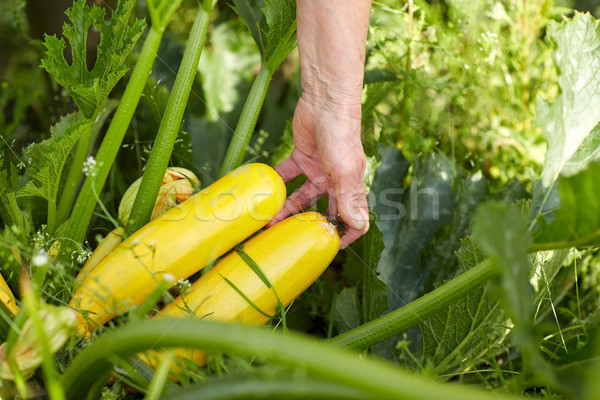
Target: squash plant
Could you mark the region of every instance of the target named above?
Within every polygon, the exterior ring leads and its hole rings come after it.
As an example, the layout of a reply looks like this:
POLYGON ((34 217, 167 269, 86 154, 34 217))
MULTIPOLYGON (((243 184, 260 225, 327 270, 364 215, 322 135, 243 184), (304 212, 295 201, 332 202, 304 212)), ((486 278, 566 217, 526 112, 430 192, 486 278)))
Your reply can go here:
MULTIPOLYGON (((222 398, 230 396, 280 397, 453 399, 520 398, 525 392, 569 398, 598 398, 599 391, 594 379, 574 379, 593 375, 597 369, 597 324, 594 316, 582 317, 578 289, 570 327, 564 329, 556 291, 569 283, 563 264, 577 259, 580 251, 588 255, 585 266, 593 270, 600 231, 598 141, 598 93, 600 28, 591 15, 575 14, 573 19, 549 24, 548 37, 553 41, 559 88, 538 99, 536 120, 546 133, 548 145, 540 179, 530 189, 508 184, 492 194, 480 173, 463 171, 452 158, 443 154, 402 154, 395 138, 389 147, 388 111, 400 109, 404 117, 416 106, 418 80, 414 69, 422 62, 437 67, 427 56, 447 48, 433 40, 426 52, 414 53, 436 33, 425 28, 426 16, 435 6, 424 2, 397 9, 391 0, 373 6, 386 15, 373 21, 374 28, 399 18, 408 28, 408 38, 399 46, 394 33, 382 38, 372 29, 376 44, 369 49, 365 102, 365 124, 373 123, 378 132, 364 132, 371 163, 367 178, 373 222, 371 231, 336 259, 328 275, 299 300, 318 323, 303 328, 323 337, 320 341, 294 333, 297 309, 269 274, 274 261, 266 256, 280 238, 270 228, 235 250, 189 287, 178 281, 176 287, 183 294, 163 312, 185 309, 187 292, 206 282, 216 282, 243 303, 250 314, 274 320, 274 331, 199 319, 146 318, 159 304, 173 301, 172 282, 154 282, 127 312, 86 340, 75 337, 71 310, 66 306, 74 291, 74 275, 88 256, 85 241, 96 207, 112 224, 119 225, 102 201, 127 130, 136 130, 132 121, 149 81, 167 27, 184 7, 182 1, 146 0, 148 22, 133 18, 139 12, 133 0, 121 0, 109 17, 103 9, 75 0, 62 33, 70 45, 71 62, 64 59, 65 40, 47 36, 42 66, 72 99, 77 111, 63 116, 50 130, 50 139, 23 149, 23 156, 2 151, 0 175, 0 216, 5 226, 0 243, 1 272, 19 304, 18 310, 0 306, 3 364, 11 372, 11 382, 3 382, 2 390, 26 397, 34 392, 18 353, 35 354, 46 393, 51 399, 119 396, 124 382, 149 398, 222 398), (194 348, 210 356, 207 367, 187 364, 177 384, 168 378, 171 362, 186 362, 169 348, 194 348), (94 67, 88 67, 86 41, 91 26, 101 35, 94 67), (155 369, 140 364, 134 355, 157 349, 163 354, 155 369), (269 307, 248 294, 246 285, 259 286, 270 298, 269 307), (430 381, 469 380, 469 373, 487 384, 486 388, 430 381), (61 324, 49 324, 44 302, 58 305, 61 324), (245 276, 221 270, 232 264, 244 268, 245 276), (400 367, 369 358, 370 354, 400 362, 400 367), (539 322, 551 319, 558 326, 555 334, 539 322), (397 89, 398 104, 388 104, 386 96, 397 89), (108 123, 97 153, 93 143, 108 123), (108 96, 123 89, 118 105, 108 96), (398 72, 393 58, 398 57, 406 67, 398 72), (416 376, 409 368, 422 371, 429 377, 416 376), (135 65, 127 76, 127 66, 135 57, 135 65), (77 194, 82 173, 87 176, 77 194), (422 27, 423 37, 412 36, 422 27), (107 386, 111 374, 117 381, 107 386)), ((142 235, 150 216, 186 112, 203 47, 210 38, 216 1, 202 0, 193 10, 193 23, 178 71, 164 108, 144 174, 125 229, 125 243, 142 235)), ((281 63, 296 46, 295 3, 289 0, 232 1, 258 47, 261 63, 220 169, 222 177, 242 164, 270 83, 281 63)), ((546 1, 515 7, 538 25, 555 12, 546 1)), ((233 238, 217 240, 215 258, 259 228, 255 226, 233 238)), ((462 5, 451 3, 440 24, 451 21, 462 5)), ((524 65, 522 58, 502 71, 505 77, 524 65)), ((498 2, 495 6, 511 19, 516 11, 498 2)), ((289 151, 286 135, 277 153, 289 151)), ((116 253, 97 264, 104 265, 119 257, 116 253)), ((406 129, 393 124, 394 138, 406 129)), ((302 290, 315 276, 296 285, 302 290)), ((530 45, 531 36, 526 36, 520 48, 530 45)), ((423 84, 423 92, 440 87, 423 84)), ((298 247, 287 243, 286 254, 298 247)), ((417 139, 406 140, 413 149, 417 139)), ((480 40, 482 50, 491 43, 480 40)))

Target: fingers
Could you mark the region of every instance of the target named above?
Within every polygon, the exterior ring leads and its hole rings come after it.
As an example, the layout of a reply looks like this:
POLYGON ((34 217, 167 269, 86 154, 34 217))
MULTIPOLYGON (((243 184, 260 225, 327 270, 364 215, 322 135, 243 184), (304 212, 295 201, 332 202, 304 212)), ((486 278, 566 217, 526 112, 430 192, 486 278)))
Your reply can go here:
POLYGON ((297 165, 294 161, 291 156, 283 160, 275 169, 280 175, 285 183, 286 183, 293 179, 302 173, 302 171, 297 165))
POLYGON ((307 180, 299 189, 290 195, 279 212, 267 226, 270 226, 282 220, 295 213, 305 210, 314 204, 325 192, 307 180))
POLYGON ((346 229, 343 236, 341 238, 340 249, 344 249, 350 244, 359 238, 368 231, 369 227, 369 223, 367 219, 365 226, 362 230, 358 230, 350 228, 346 229))
POLYGON ((368 222, 368 209, 366 197, 366 192, 364 184, 364 174, 366 163, 365 157, 362 151, 350 152, 343 158, 333 165, 331 171, 338 213, 345 224, 351 228, 360 231, 364 229, 368 222))
POLYGON ((367 232, 369 228, 369 217, 368 208, 366 200, 366 195, 363 187, 362 191, 354 193, 338 195, 336 199, 337 201, 338 213, 345 226, 345 232, 341 239, 340 249, 344 248, 367 232))

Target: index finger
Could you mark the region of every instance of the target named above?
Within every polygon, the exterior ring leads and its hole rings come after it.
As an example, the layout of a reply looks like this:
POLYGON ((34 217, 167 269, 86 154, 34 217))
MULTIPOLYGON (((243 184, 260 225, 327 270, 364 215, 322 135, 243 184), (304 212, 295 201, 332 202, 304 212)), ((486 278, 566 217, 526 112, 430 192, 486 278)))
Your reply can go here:
POLYGON ((302 171, 294 161, 290 155, 280 163, 275 169, 280 175, 285 183, 286 183, 293 179, 302 173, 302 171))

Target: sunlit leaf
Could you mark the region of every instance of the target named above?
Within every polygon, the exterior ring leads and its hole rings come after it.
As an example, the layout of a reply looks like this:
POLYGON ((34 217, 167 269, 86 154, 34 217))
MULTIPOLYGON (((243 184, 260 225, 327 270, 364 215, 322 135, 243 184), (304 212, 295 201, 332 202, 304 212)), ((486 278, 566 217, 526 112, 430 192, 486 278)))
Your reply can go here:
MULTIPOLYGON (((561 177, 567 177, 580 173, 587 168, 589 164, 600 157, 599 147, 600 139, 600 113, 591 111, 600 108, 600 32, 599 24, 589 14, 576 13, 572 20, 562 24, 552 24, 550 34, 557 47, 554 53, 555 63, 560 72, 558 83, 561 91, 553 104, 539 99, 537 111, 537 121, 545 130, 548 142, 546 159, 540 182, 535 186, 534 195, 532 221, 530 229, 536 228, 535 223, 539 223, 538 229, 542 229, 556 219, 564 219, 553 212, 559 207, 571 210, 567 205, 579 202, 579 200, 562 198, 569 195, 569 189, 557 189, 557 183, 561 177)), ((555 240, 572 240, 574 244, 585 241, 585 237, 594 229, 590 225, 594 220, 585 221, 580 218, 578 223, 585 223, 586 227, 580 232, 573 232, 573 225, 564 228, 572 233, 560 235, 555 240), (584 234, 583 238, 577 238, 578 234, 584 234)), ((552 241, 552 234, 541 232, 536 234, 536 242, 540 240, 552 241)), ((584 196, 592 195, 596 190, 589 186, 584 196)), ((570 195, 577 195, 577 191, 573 191, 570 195)))
POLYGON ((133 26, 129 27, 129 17, 135 4, 135 0, 121 0, 109 20, 105 21, 106 9, 95 6, 90 8, 85 5, 85 1, 80 0, 73 3, 73 5, 66 13, 72 24, 65 24, 63 28, 63 35, 69 42, 71 49, 72 63, 68 63, 64 56, 66 44, 63 38, 58 39, 55 35, 46 35, 44 43, 46 50, 46 58, 42 60, 41 66, 54 77, 57 82, 67 90, 85 117, 90 118, 97 113, 115 85, 124 75, 128 69, 124 62, 143 31, 146 23, 142 20, 137 20, 133 26), (100 31, 100 42, 97 49, 97 59, 93 68, 89 70, 87 64, 87 41, 88 31, 92 25, 100 31))

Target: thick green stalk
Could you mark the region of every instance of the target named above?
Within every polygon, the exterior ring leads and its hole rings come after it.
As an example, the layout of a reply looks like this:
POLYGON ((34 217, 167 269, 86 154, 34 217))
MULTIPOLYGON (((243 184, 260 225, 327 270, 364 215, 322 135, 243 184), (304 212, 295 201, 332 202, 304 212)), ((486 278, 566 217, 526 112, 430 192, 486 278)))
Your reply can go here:
POLYGON ((487 259, 474 267, 443 285, 401 308, 365 324, 326 341, 327 342, 344 348, 359 349, 366 349, 372 346, 407 330, 447 307, 494 276, 496 272, 491 260, 487 259))
POLYGON ((220 171, 220 176, 224 175, 241 165, 243 162, 259 115, 274 71, 272 71, 263 64, 253 84, 240 116, 239 120, 232 138, 220 171))
POLYGON ((56 201, 48 201, 47 222, 47 232, 52 236, 56 228, 57 210, 56 201))
POLYGON ((154 62, 162 37, 164 29, 159 27, 152 27, 146 38, 141 52, 126 89, 96 156, 98 171, 96 177, 88 176, 78 197, 71 215, 66 236, 76 242, 81 243, 84 238, 94 210, 96 205, 96 199, 94 195, 94 190, 100 194, 108 176, 140 98, 154 62))
MULTIPOLYGON (((56 223, 59 225, 66 221, 72 208, 82 174, 83 164, 88 154, 94 124, 90 124, 88 129, 83 132, 78 142, 76 150, 71 167, 68 173, 66 183, 62 191, 58 205, 58 210, 56 218, 56 223)), ((97 120, 94 115, 91 120, 97 120)))
POLYGON ((125 232, 126 236, 130 235, 149 221, 164 174, 168 165, 181 123, 197 69, 202 49, 205 41, 214 0, 204 0, 195 20, 174 85, 165 110, 142 181, 133 206, 125 232))
MULTIPOLYGON (((98 377, 112 367, 111 360, 130 356, 146 350, 173 347, 189 347, 203 349, 210 349, 253 357, 291 367, 300 368, 302 372, 320 379, 365 392, 376 398, 434 400, 442 398, 449 400, 478 400, 497 399, 498 395, 492 392, 449 384, 438 384, 378 360, 359 359, 356 355, 297 334, 283 334, 262 328, 189 318, 177 319, 166 318, 129 324, 102 336, 82 351, 74 358, 61 378, 68 398, 73 399, 83 399, 98 377)), ((506 400, 518 397, 503 394, 502 398, 506 400)))
POLYGON ((233 375, 208 379, 167 396, 163 400, 230 400, 239 399, 243 400, 262 399, 276 399, 280 398, 291 399, 300 399, 363 400, 370 397, 364 392, 305 376, 295 376, 288 374, 282 376, 273 374, 254 374, 246 375, 233 375))

